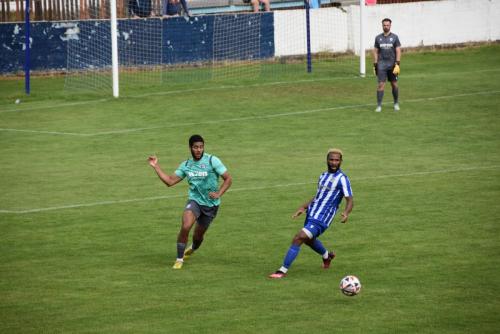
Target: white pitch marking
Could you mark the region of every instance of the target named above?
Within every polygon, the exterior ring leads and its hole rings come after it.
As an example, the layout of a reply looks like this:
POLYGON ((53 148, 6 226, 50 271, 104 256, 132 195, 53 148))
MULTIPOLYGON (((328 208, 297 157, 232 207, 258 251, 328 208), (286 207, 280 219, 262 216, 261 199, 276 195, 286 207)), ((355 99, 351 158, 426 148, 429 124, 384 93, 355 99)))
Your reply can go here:
POLYGON ((84 134, 65 132, 50 131, 36 130, 17 129, 9 128, 0 128, 0 131, 9 132, 16 132, 35 133, 42 134, 61 135, 74 136, 78 136, 82 137, 83 136, 88 136, 84 134))
POLYGON ((68 107, 82 105, 110 101, 113 99, 101 98, 103 99, 90 100, 77 102, 73 102, 57 104, 53 105, 37 106, 32 106, 24 108, 8 109, 4 110, 0 110, 0 113, 12 112, 16 112, 31 111, 36 110, 55 109, 63 107, 68 107))
MULTIPOLYGON (((193 92, 197 92, 209 90, 234 89, 239 89, 253 87, 261 87, 292 84, 328 81, 363 79, 358 76, 351 76, 347 77, 338 77, 296 80, 294 81, 283 81, 264 83, 245 85, 229 85, 209 87, 189 89, 168 91, 156 92, 127 96, 127 98, 142 98, 152 96, 160 96, 176 94, 183 94, 193 92)), ((79 105, 105 102, 116 100, 113 98, 102 98, 100 99, 90 100, 78 102, 64 103, 47 106, 32 106, 24 108, 20 108, 0 110, 0 113, 9 112, 15 112, 32 111, 50 109, 56 109, 62 107, 74 106, 79 105)), ((461 75, 479 73, 496 72, 500 71, 500 67, 499 69, 491 69, 468 71, 434 73, 429 75, 425 74, 411 74, 403 76, 406 78, 417 78, 431 76, 434 78, 438 76, 446 76, 461 75)))
MULTIPOLYGON (((198 122, 176 123, 176 124, 148 127, 116 130, 92 133, 78 133, 64 132, 48 131, 26 130, 20 129, 0 128, 0 131, 27 132, 44 134, 65 135, 85 137, 90 137, 115 134, 122 134, 159 129, 171 128, 185 126, 216 124, 231 122, 235 122, 282 117, 284 117, 328 111, 357 108, 368 107, 373 105, 373 103, 369 103, 365 104, 360 104, 323 108, 283 113, 244 117, 198 122)), ((416 102, 429 101, 470 96, 500 94, 500 90, 495 90, 493 91, 458 94, 433 97, 429 97, 404 100, 409 103, 416 102)), ((383 104, 392 104, 392 102, 387 102, 383 104)))
MULTIPOLYGON (((21 210, 12 210, 0 209, 0 213, 11 214, 18 214, 37 213, 42 212, 86 207, 90 207, 128 203, 151 201, 166 199, 185 197, 187 195, 181 195, 159 196, 142 198, 119 200, 98 202, 82 204, 74 204, 42 208, 38 208, 21 210)), ((357 181, 374 180, 378 179, 404 177, 438 174, 442 174, 462 172, 467 172, 477 170, 495 170, 500 168, 500 165, 492 165, 494 166, 474 167, 438 170, 432 171, 426 171, 407 173, 382 175, 356 178, 352 178, 352 180, 357 181)), ((241 188, 233 189, 229 189, 228 192, 237 192, 257 190, 262 190, 287 187, 299 186, 313 184, 317 182, 303 182, 299 183, 293 183, 241 188)))

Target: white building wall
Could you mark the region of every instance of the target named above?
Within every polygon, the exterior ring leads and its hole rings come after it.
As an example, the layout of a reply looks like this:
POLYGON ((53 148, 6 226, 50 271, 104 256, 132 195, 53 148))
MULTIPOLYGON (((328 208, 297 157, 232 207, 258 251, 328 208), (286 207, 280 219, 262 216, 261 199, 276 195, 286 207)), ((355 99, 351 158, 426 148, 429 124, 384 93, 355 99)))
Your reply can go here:
MULTIPOLYGON (((446 0, 370 6, 365 7, 365 45, 368 50, 373 47, 375 36, 382 32, 381 20, 388 16, 393 22, 392 31, 399 35, 403 47, 412 47, 500 40, 500 0, 446 0)), ((326 50, 337 52, 344 52, 348 50, 358 53, 359 47, 359 6, 350 6, 342 10, 335 8, 327 8, 311 10, 312 51, 314 53, 326 50)), ((274 12, 275 26, 275 56, 306 54, 305 35, 305 10, 291 10, 274 12)))

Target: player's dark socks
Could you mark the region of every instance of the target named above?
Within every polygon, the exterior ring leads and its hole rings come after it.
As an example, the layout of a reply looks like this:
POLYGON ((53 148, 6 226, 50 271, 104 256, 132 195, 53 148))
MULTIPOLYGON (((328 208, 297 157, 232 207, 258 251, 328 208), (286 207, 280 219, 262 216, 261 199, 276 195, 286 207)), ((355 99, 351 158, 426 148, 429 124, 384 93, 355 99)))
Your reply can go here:
POLYGON ((182 259, 184 257, 184 253, 186 246, 186 244, 184 243, 177 243, 177 257, 178 259, 182 259))
POLYGON ((193 240, 192 245, 192 249, 194 250, 198 249, 201 245, 203 241, 203 239, 199 240, 193 240))
POLYGON ((392 90, 392 94, 394 99, 394 103, 398 103, 399 95, 399 88, 393 88, 392 90))
POLYGON ((377 89, 377 105, 380 106, 382 105, 382 103, 384 95, 384 91, 378 91, 377 89))

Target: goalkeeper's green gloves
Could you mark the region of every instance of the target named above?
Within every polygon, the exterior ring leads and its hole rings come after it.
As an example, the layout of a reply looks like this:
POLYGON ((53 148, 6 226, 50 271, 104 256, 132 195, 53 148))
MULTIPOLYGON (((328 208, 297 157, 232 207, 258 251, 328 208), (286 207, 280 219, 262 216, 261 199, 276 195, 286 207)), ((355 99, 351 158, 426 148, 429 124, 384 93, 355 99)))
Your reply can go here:
POLYGON ((378 75, 377 64, 378 63, 373 63, 373 72, 376 77, 378 75))
POLYGON ((397 76, 400 74, 400 62, 398 61, 397 60, 393 69, 393 74, 397 76))

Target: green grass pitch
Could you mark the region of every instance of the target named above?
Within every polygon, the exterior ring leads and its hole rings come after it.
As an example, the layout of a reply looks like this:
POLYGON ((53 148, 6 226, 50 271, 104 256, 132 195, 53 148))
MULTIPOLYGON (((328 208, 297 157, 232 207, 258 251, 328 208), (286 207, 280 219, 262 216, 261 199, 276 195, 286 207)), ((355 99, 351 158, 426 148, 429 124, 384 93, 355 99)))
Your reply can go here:
POLYGON ((403 54, 400 87, 401 112, 392 112, 390 88, 386 88, 384 111, 374 114, 376 81, 371 74, 366 78, 314 74, 293 80, 221 83, 191 82, 172 88, 142 89, 119 99, 89 94, 67 95, 62 89, 62 78, 33 78, 33 93, 28 99, 22 96, 22 80, 0 79, 0 333, 499 333, 500 315, 500 48, 498 44, 475 47, 403 54), (170 173, 188 156, 187 138, 197 132, 206 138, 206 151, 220 156, 235 180, 201 249, 178 272, 171 269, 175 256, 175 243, 187 190, 185 183, 166 189, 146 162, 147 155, 156 153, 164 170, 170 173), (321 240, 338 254, 329 271, 320 269, 321 258, 304 246, 286 279, 270 280, 266 276, 278 268, 294 234, 302 227, 302 221, 289 218, 297 207, 314 194, 317 177, 325 168, 325 153, 331 146, 344 149, 343 169, 351 179, 356 205, 347 225, 340 224, 337 218, 321 240), (364 285, 361 294, 352 298, 342 295, 337 287, 341 277, 356 274, 364 285))

